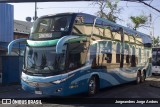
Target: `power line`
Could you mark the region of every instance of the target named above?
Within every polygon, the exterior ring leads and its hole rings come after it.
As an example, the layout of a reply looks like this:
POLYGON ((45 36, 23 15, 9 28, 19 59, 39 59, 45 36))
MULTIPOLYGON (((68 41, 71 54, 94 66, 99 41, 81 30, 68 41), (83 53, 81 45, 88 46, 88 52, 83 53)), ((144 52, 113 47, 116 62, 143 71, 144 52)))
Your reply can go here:
POLYGON ((152 10, 152 9, 147 6, 144 7, 156 16, 160 16, 158 14, 153 11, 152 10))
MULTIPOLYGON (((39 9, 45 9, 58 8, 100 8, 98 7, 46 7, 44 8, 36 8, 39 9)), ((142 7, 142 8, 147 6, 117 6, 120 7, 134 7, 132 8, 137 7, 142 7)), ((153 7, 160 7, 160 5, 158 6, 159 5, 155 6, 153 7)))
POLYGON ((139 0, 139 2, 144 4, 144 5, 148 6, 153 9, 159 12, 160 12, 160 10, 159 10, 156 8, 144 2, 139 0))

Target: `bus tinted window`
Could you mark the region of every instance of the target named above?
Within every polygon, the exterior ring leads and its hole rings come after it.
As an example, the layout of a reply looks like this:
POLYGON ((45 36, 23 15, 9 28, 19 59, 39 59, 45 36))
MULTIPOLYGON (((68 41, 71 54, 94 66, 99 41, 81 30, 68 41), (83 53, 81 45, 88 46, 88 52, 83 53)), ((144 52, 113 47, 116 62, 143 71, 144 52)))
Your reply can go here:
POLYGON ((61 54, 57 54, 55 50, 55 47, 44 47, 46 48, 42 47, 40 48, 26 47, 25 60, 25 67, 28 71, 26 72, 34 74, 53 75, 61 74, 62 72, 65 68, 65 60, 66 56, 65 52, 65 48, 64 46, 63 53, 61 54))
POLYGON ((116 63, 120 63, 120 55, 121 55, 120 51, 121 47, 120 43, 117 43, 116 52, 116 63))
POLYGON ((152 65, 155 66, 160 66, 160 51, 158 49, 157 51, 153 51, 152 54, 152 65))
POLYGON ((107 58, 110 60, 107 60, 107 63, 111 63, 112 61, 112 42, 110 41, 108 41, 107 50, 107 58))
POLYGON ((135 51, 135 47, 133 45, 132 50, 131 63, 131 67, 136 67, 136 60, 135 51))
POLYGON ((129 45, 127 44, 125 44, 125 48, 124 53, 126 61, 126 63, 129 63, 129 45))
POLYGON ((67 64, 69 65, 67 65, 69 69, 69 70, 73 70, 83 66, 84 65, 86 61, 87 54, 86 45, 85 47, 86 43, 71 43, 73 44, 69 44, 68 49, 69 49, 68 52, 68 57, 67 64))
POLYGON ((49 17, 39 18, 35 23, 33 27, 32 33, 44 33, 58 31, 64 32, 62 31, 68 31, 69 29, 69 28, 71 21, 71 16, 56 16, 52 17, 49 17))
POLYGON ((94 20, 93 17, 87 17, 84 15, 79 15, 77 16, 76 16, 74 24, 72 31, 72 34, 77 35, 83 35, 81 36, 86 35, 90 36, 92 32, 93 20, 94 20))
POLYGON ((157 51, 153 51, 152 55, 156 55, 157 53, 157 51))

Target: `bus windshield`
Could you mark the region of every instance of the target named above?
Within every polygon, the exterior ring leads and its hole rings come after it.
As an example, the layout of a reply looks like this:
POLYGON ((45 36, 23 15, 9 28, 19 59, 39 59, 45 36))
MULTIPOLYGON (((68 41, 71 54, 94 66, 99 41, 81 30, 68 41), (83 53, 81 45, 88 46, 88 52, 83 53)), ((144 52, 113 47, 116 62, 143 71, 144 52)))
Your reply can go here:
POLYGON ((29 47, 27 45, 26 49, 25 62, 25 68, 26 70, 24 71, 32 74, 36 74, 53 75, 61 74, 63 70, 64 72, 65 66, 65 59, 66 57, 65 50, 62 51, 64 52, 60 54, 56 54, 55 47, 43 47, 39 48, 29 47))
POLYGON ((54 32, 59 32, 68 31, 70 26, 72 16, 51 16, 49 17, 45 17, 37 19, 33 26, 31 33, 47 33, 52 32, 56 31, 54 32))
POLYGON ((155 66, 160 66, 160 51, 153 51, 152 54, 152 65, 155 66))

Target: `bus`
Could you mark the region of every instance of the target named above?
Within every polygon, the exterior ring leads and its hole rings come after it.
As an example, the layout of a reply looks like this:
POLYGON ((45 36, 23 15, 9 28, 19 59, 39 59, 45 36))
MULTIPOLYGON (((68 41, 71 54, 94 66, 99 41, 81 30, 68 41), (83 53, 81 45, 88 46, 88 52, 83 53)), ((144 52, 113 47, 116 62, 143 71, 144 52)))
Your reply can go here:
POLYGON ((104 19, 89 14, 83 13, 60 13, 58 14, 42 16, 35 21, 31 30, 30 36, 27 41, 27 43, 24 54, 24 63, 23 70, 21 76, 21 82, 23 90, 36 94, 40 94, 58 96, 65 96, 82 93, 88 93, 89 96, 97 93, 99 89, 113 86, 129 82, 134 81, 138 83, 144 82, 146 78, 150 75, 151 66, 151 62, 149 60, 151 57, 151 37, 147 35, 104 19))
POLYGON ((155 74, 160 74, 160 48, 159 47, 156 47, 152 48, 152 72, 153 76, 155 74))

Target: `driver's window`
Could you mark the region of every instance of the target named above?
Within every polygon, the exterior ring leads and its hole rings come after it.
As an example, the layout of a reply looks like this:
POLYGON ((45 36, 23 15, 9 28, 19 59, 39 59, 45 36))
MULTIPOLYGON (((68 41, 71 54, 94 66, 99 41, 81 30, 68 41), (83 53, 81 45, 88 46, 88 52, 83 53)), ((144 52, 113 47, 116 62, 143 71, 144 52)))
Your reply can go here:
POLYGON ((54 24, 52 28, 54 31, 66 31, 67 29, 68 24, 67 26, 68 22, 67 17, 59 17, 54 20, 54 24))

